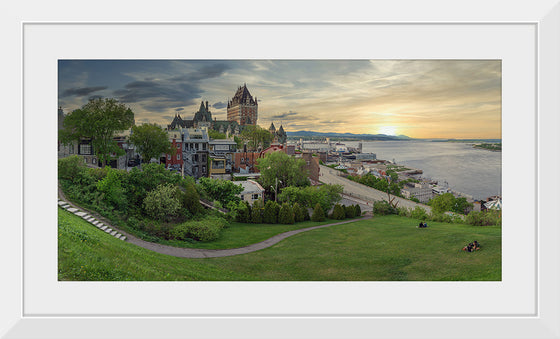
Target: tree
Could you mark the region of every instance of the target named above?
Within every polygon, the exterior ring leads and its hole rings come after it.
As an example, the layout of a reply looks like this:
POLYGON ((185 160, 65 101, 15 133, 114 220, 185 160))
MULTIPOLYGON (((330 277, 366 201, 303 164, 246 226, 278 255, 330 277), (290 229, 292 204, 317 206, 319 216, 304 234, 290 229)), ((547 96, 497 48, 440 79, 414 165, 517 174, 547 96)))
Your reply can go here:
POLYGON ((163 221, 168 221, 178 216, 182 206, 180 199, 181 195, 179 188, 171 184, 164 184, 158 186, 156 189, 148 193, 145 198, 143 204, 144 209, 149 216, 155 219, 163 221))
POLYGON ((322 206, 323 209, 327 211, 331 209, 333 205, 341 200, 341 194, 344 188, 340 185, 325 184, 325 185, 318 186, 298 187, 292 186, 284 188, 277 198, 282 202, 298 203, 302 206, 312 208, 318 203, 322 206))
POLYGON ((227 206, 230 201, 238 202, 242 199, 238 196, 243 190, 242 186, 227 180, 202 177, 199 180, 199 184, 203 191, 213 200, 217 200, 221 202, 223 206, 227 206))
POLYGON ((283 203, 279 211, 278 220, 279 223, 284 224, 294 224, 295 220, 294 215, 294 211, 292 207, 287 203, 283 203))
POLYGON ((208 135, 210 139, 226 139, 226 134, 220 132, 215 130, 208 130, 208 135))
POLYGON ((262 198, 260 198, 254 202, 252 208, 251 215, 252 223, 259 224, 263 222, 264 202, 262 198))
POLYGON ((290 186, 296 186, 301 187, 311 185, 308 176, 309 174, 306 168, 305 160, 292 157, 283 152, 274 152, 267 155, 266 157, 257 159, 257 163, 256 168, 260 171, 261 175, 259 179, 260 184, 269 192, 276 191, 276 186, 279 192, 283 188, 290 186))
POLYGON ((466 213, 468 209, 473 207, 473 204, 468 202, 466 198, 462 197, 460 198, 456 198, 451 209, 453 212, 462 214, 466 214, 466 213))
POLYGON ((323 221, 327 218, 325 218, 325 213, 323 209, 319 203, 317 203, 313 211, 311 218, 312 221, 323 221))
POLYGON ((107 99, 98 98, 91 100, 81 108, 73 111, 64 118, 63 127, 59 134, 59 139, 63 144, 67 144, 84 139, 89 139, 95 155, 102 161, 102 167, 105 167, 106 162, 112 158, 113 152, 118 156, 125 154, 124 150, 120 148, 114 138, 117 132, 129 129, 134 123, 134 113, 123 104, 119 103, 116 99, 107 99))
POLYGON ((445 193, 440 195, 439 195, 430 200, 428 204, 432 207, 432 211, 435 213, 442 213, 448 211, 450 211, 455 204, 455 197, 450 193, 445 193))
POLYGON ((265 207, 263 213, 263 222, 265 223, 272 224, 276 224, 278 220, 279 206, 275 201, 270 200, 266 202, 265 207))
POLYGON ((253 126, 254 125, 247 125, 243 130, 240 135, 241 139, 247 142, 249 149, 256 150, 259 148, 263 149, 269 146, 273 139, 273 135, 267 130, 257 125, 253 126))
POLYGON ((168 139, 166 132, 162 128, 155 124, 146 123, 139 126, 132 126, 132 133, 129 140, 136 146, 136 149, 141 156, 144 162, 150 162, 150 159, 155 158, 159 158, 162 153, 170 154, 173 156, 176 154, 177 150, 173 148, 171 143, 168 139))
POLYGON ((361 208, 359 204, 356 204, 355 207, 355 214, 356 216, 360 216, 362 215, 361 208))
POLYGON ((346 218, 346 214, 345 210, 343 206, 339 204, 336 204, 334 207, 331 217, 333 219, 338 220, 342 220, 346 218))

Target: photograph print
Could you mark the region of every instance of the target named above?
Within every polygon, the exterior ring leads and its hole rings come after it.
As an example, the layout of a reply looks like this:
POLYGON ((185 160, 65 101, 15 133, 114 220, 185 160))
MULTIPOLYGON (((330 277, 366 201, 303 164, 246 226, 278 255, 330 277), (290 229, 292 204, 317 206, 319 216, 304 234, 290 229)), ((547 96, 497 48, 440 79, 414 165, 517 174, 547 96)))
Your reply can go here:
POLYGON ((502 281, 502 60, 421 59, 359 60, 152 60, 59 59, 58 72, 58 281, 502 281))

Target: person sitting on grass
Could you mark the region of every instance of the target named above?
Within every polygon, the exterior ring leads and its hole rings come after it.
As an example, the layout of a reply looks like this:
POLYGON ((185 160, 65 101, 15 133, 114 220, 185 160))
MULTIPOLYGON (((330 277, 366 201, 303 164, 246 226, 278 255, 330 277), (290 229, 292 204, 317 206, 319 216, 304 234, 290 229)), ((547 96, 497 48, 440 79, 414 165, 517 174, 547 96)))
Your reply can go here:
POLYGON ((467 246, 463 247, 463 251, 472 252, 473 250, 473 245, 474 245, 473 243, 469 243, 467 246))
POLYGON ((480 248, 480 244, 475 240, 473 243, 473 249, 475 250, 479 250, 480 248))
POLYGON ((420 222, 418 226, 418 228, 423 228, 423 222, 420 222))

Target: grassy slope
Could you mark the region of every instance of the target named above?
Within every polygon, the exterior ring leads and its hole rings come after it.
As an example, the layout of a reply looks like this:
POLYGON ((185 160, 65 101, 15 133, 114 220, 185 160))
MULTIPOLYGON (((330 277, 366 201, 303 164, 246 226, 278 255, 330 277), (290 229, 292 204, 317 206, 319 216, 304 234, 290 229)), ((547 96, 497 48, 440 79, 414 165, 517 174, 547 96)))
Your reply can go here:
POLYGON ((209 259, 183 259, 158 254, 118 240, 96 229, 83 220, 59 209, 59 280, 314 280, 501 280, 501 227, 479 227, 433 223, 426 229, 416 229, 416 220, 395 216, 377 217, 373 219, 306 232, 294 236, 270 248, 244 255, 209 259), (462 246, 477 239, 483 247, 481 251, 470 253, 461 251, 462 246))

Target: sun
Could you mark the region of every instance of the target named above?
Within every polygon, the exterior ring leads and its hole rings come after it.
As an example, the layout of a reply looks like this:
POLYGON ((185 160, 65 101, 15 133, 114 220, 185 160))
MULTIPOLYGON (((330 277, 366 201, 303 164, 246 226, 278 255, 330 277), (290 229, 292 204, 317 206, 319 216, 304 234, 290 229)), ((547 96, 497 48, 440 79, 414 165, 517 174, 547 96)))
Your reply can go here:
POLYGON ((394 126, 382 126, 378 128, 377 133, 380 134, 390 135, 395 136, 396 134, 396 127, 394 126))

